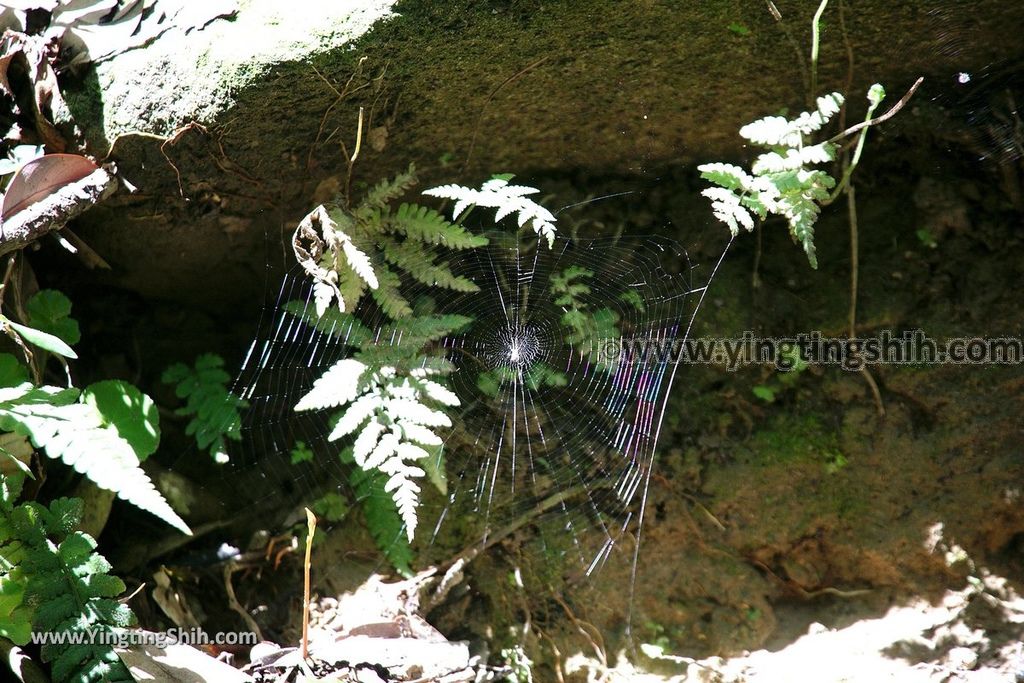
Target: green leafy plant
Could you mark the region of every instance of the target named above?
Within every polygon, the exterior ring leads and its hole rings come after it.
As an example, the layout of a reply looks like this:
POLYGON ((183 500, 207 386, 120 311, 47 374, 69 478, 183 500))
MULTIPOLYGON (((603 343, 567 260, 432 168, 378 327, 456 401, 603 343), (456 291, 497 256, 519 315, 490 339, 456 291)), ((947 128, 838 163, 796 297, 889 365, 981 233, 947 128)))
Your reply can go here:
POLYGON ((341 461, 353 466, 349 479, 367 526, 377 545, 394 568, 402 575, 407 577, 413 574, 411 567, 413 556, 406 529, 406 525, 393 498, 385 489, 389 477, 381 471, 371 469, 367 470, 356 466, 352 454, 352 449, 348 449, 341 454, 341 461))
MULTIPOLYGON (((133 625, 134 617, 129 609, 115 600, 126 588, 120 579, 109 575, 110 564, 95 552, 96 540, 76 528, 82 518, 83 500, 62 497, 44 505, 30 499, 19 503, 25 478, 34 476, 28 463, 34 451, 64 464, 138 508, 150 512, 186 534, 191 531, 156 488, 140 464, 157 449, 160 441, 159 415, 152 400, 132 384, 119 380, 101 381, 82 388, 47 385, 43 380, 48 359, 58 356, 71 383, 71 375, 64 359, 76 357, 71 345, 80 341, 79 325, 71 316, 71 302, 60 292, 44 289, 23 303, 24 320, 19 323, 0 313, 0 326, 22 351, 23 360, 7 353, 0 353, 0 550, 0 636, 25 645, 34 633, 50 639, 42 644, 41 661, 50 664, 53 681, 133 680, 102 635, 133 625)), ((0 283, 0 297, 7 288, 0 283)))
POLYGON ((134 625, 135 618, 130 609, 115 599, 125 590, 124 582, 108 573, 112 566, 95 551, 96 543, 92 537, 76 529, 82 514, 82 500, 59 498, 47 507, 34 502, 15 504, 21 486, 10 477, 0 478, 0 635, 19 645, 28 643, 33 633, 50 637, 41 647, 41 660, 50 664, 53 681, 129 681, 133 679, 110 646, 115 631, 134 625))
POLYGON ((225 439, 237 441, 241 439, 241 411, 248 406, 247 402, 231 392, 227 386, 231 378, 223 368, 224 360, 215 354, 204 354, 196 359, 193 369, 180 362, 168 367, 162 375, 162 382, 175 385, 175 394, 187 403, 176 410, 176 414, 192 418, 186 428, 186 434, 194 437, 199 448, 209 452, 216 462, 225 463, 229 459, 225 439))
MULTIPOLYGON (((742 127, 739 134, 754 144, 768 150, 757 157, 748 172, 739 166, 723 163, 708 163, 698 167, 702 177, 717 186, 704 190, 702 194, 712 200, 713 215, 728 226, 734 236, 743 228, 750 232, 754 227, 754 217, 764 220, 769 215, 779 215, 787 221, 791 237, 802 246, 812 267, 817 268, 814 228, 822 206, 832 202, 846 186, 853 168, 859 159, 863 136, 859 142, 856 157, 839 183, 829 173, 814 166, 835 161, 837 147, 833 139, 814 143, 808 137, 820 130, 842 107, 845 99, 838 92, 818 98, 816 110, 803 113, 791 120, 781 116, 769 116, 742 127)), ((868 121, 884 96, 884 89, 878 83, 869 89, 868 121)))
MULTIPOLYGON (((414 204, 392 205, 415 184, 414 168, 372 188, 359 205, 351 209, 338 202, 316 208, 298 227, 293 243, 297 259, 313 282, 313 311, 300 302, 289 303, 285 309, 347 346, 347 356, 326 370, 294 407, 298 411, 334 411, 328 441, 350 444, 342 450, 343 458, 354 467, 350 479, 371 533, 396 569, 409 572, 423 478, 445 491, 442 430, 453 424, 446 411, 459 405, 459 398, 443 384, 452 367, 433 347, 434 342, 472 323, 468 316, 429 314, 430 307, 409 299, 403 286, 420 285, 458 292, 477 292, 477 284, 452 272, 445 253, 486 246, 488 239, 468 231, 460 223, 476 205, 496 209, 495 222, 514 214, 520 227, 527 225, 550 245, 555 238, 554 215, 527 197, 537 189, 509 184, 510 176, 496 176, 477 189, 448 185, 427 190, 423 194, 455 200, 451 223, 435 210, 414 204), (371 332, 352 311, 366 292, 391 322, 371 332), (402 338, 402 344, 380 344, 379 339, 402 338)), ((553 373, 536 381, 557 381, 553 373)))
MULTIPOLYGON (((32 445, 53 459, 60 460, 105 489, 115 492, 119 498, 153 514, 185 533, 190 533, 187 525, 168 504, 139 464, 154 448, 158 434, 151 412, 147 418, 148 398, 126 383, 93 385, 83 392, 73 387, 36 386, 27 380, 27 370, 22 366, 23 380, 0 388, 0 430, 17 434, 28 439, 32 445)), ((2 364, 11 368, 11 358, 4 358, 2 364)))
POLYGON ((422 206, 404 203, 394 209, 391 203, 408 191, 416 182, 414 168, 373 187, 358 206, 351 210, 339 202, 318 207, 302 220, 293 240, 297 260, 312 278, 317 312, 322 315, 334 301, 341 313, 354 307, 366 289, 391 319, 412 315, 412 307, 400 291, 402 273, 423 284, 463 292, 476 291, 475 285, 466 278, 454 275, 443 259, 443 251, 473 248, 487 244, 486 238, 474 235, 461 226, 447 221, 437 212, 422 206))

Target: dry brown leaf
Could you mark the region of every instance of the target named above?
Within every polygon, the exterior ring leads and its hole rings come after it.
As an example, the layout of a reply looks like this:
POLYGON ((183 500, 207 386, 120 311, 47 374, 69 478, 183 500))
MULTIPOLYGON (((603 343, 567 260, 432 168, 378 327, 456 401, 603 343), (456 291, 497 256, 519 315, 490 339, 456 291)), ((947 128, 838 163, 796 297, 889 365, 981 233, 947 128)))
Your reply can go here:
POLYGON ((11 216, 57 191, 63 187, 86 177, 98 169, 97 165, 85 157, 69 154, 51 154, 29 161, 21 167, 12 180, 3 198, 0 220, 6 220, 11 216))

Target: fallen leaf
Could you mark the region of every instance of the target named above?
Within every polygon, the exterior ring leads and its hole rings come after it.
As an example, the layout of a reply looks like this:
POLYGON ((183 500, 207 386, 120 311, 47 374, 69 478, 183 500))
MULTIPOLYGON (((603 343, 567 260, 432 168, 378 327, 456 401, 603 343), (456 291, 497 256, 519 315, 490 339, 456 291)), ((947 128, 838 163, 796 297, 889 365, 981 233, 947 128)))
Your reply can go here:
POLYGON ((0 220, 4 220, 67 185, 82 179, 99 169, 97 165, 85 157, 71 154, 53 154, 43 156, 28 162, 15 174, 3 198, 0 220))

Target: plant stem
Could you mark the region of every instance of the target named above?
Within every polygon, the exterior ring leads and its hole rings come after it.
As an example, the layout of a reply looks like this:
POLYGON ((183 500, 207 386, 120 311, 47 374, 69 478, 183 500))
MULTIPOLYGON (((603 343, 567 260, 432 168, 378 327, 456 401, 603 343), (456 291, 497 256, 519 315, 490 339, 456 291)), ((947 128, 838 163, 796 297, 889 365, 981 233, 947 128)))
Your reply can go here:
MULTIPOLYGON (((863 149, 868 128, 863 127, 858 138, 852 160, 848 163, 844 165, 844 172, 842 178, 828 198, 820 203, 823 207, 832 203, 844 190, 848 189, 852 193, 853 189, 850 183, 851 176, 859 162, 863 149)), ((871 121, 871 118, 879 103, 874 103, 869 106, 866 114, 864 123, 871 121)))
MULTIPOLYGON (((855 186, 851 184, 847 189, 848 214, 850 230, 850 255, 851 259, 850 292, 850 303, 848 316, 849 338, 852 339, 856 337, 856 317, 858 297, 859 248, 858 239, 858 224, 856 206, 855 186)), ((872 394, 879 416, 884 418, 885 412, 884 404, 877 384, 866 366, 862 366, 859 371, 864 377, 872 394)))
POLYGON ((858 279, 859 251, 855 188, 852 184, 847 188, 847 199, 850 234, 850 257, 851 261, 850 282, 850 299, 848 317, 849 335, 850 339, 856 336, 856 317, 858 294, 858 279))
POLYGON ((873 119, 868 119, 841 132, 825 142, 834 143, 841 139, 868 127, 881 123, 892 117, 904 107, 916 91, 923 81, 925 77, 919 77, 902 98, 889 110, 885 114, 873 119))
POLYGON ((759 274, 759 269, 762 256, 762 224, 758 223, 756 227, 756 234, 755 251, 752 276, 752 287, 757 290, 762 283, 759 274))
MULTIPOLYGON (((305 661, 308 657, 308 644, 310 608, 310 577, 312 544, 315 533, 317 520, 313 512, 308 508, 304 508, 307 519, 307 535, 304 562, 304 587, 302 621, 301 660, 305 661)), ((362 114, 362 108, 359 113, 362 114)))
POLYGON ((345 188, 345 193, 346 205, 351 205, 351 185, 354 165, 359 155, 361 147, 364 112, 364 108, 360 105, 359 109, 357 127, 355 148, 353 154, 347 158, 347 170, 345 188))
POLYGON ((828 0, 822 0, 818 8, 814 15, 812 22, 812 39, 810 65, 810 86, 809 101, 813 101, 817 93, 817 71, 820 41, 820 21, 824 11, 828 3, 828 0))

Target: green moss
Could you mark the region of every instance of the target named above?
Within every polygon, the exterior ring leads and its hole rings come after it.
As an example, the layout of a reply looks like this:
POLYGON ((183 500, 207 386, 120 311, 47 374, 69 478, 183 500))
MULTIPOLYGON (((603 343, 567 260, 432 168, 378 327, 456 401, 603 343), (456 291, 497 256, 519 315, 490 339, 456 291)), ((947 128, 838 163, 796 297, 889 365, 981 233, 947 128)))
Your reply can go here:
POLYGON ((793 415, 787 414, 777 416, 765 427, 756 432, 750 446, 755 461, 767 464, 791 462, 820 462, 831 472, 843 467, 847 462, 838 445, 837 433, 825 427, 818 416, 814 414, 805 413, 793 415))

